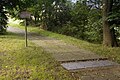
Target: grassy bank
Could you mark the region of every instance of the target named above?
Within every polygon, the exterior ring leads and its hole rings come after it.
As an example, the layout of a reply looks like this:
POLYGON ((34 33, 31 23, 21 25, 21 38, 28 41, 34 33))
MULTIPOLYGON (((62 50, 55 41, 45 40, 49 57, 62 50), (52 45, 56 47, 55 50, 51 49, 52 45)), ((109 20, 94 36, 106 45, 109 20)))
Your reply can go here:
POLYGON ((0 80, 75 80, 71 75, 71 74, 62 68, 59 64, 59 63, 54 60, 49 53, 44 52, 42 48, 34 44, 29 41, 29 47, 24 47, 24 38, 18 35, 12 33, 8 33, 5 35, 0 35, 0 80))
MULTIPOLYGON (((116 61, 120 63, 120 47, 115 47, 111 48, 109 47, 105 47, 100 44, 95 44, 91 43, 81 40, 68 36, 63 35, 54 33, 52 32, 47 31, 37 28, 39 27, 34 27, 28 26, 28 31, 33 32, 35 32, 41 35, 55 38, 60 39, 67 43, 69 43, 73 45, 78 46, 80 48, 82 48, 96 53, 100 55, 106 56, 107 57, 111 60, 112 60, 116 61)), ((22 29, 24 29, 24 26, 21 26, 17 24, 12 23, 10 24, 9 25, 9 26, 18 27, 22 29)))

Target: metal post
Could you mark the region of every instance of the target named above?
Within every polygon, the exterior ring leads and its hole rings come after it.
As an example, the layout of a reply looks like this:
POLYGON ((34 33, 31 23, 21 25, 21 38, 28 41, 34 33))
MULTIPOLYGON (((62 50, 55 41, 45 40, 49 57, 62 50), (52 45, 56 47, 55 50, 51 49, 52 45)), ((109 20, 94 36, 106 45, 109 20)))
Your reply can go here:
POLYGON ((29 46, 28 45, 27 40, 27 19, 25 19, 25 47, 29 46))

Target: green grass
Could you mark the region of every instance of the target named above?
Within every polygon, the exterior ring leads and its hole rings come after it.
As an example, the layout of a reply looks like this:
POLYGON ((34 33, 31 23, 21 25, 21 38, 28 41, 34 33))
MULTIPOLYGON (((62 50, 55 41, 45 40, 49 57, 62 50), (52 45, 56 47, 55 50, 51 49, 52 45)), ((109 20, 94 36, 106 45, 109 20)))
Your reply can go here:
MULTIPOLYGON (((73 45, 78 46, 80 48, 82 48, 96 53, 100 55, 106 56, 107 57, 111 60, 113 60, 120 63, 120 47, 112 47, 114 48, 109 47, 105 47, 100 44, 95 44, 91 43, 81 40, 68 36, 63 35, 55 33, 48 31, 43 30, 38 28, 39 27, 34 27, 28 26, 28 31, 33 32, 35 32, 41 35, 55 38, 60 39, 67 43, 69 43, 73 45)), ((11 23, 11 24, 8 25, 15 27, 18 27, 22 29, 24 29, 24 26, 19 26, 21 25, 11 23)))
POLYGON ((16 34, 10 33, 5 34, 7 35, 0 35, 0 80, 74 80, 74 79, 69 72, 63 69, 58 62, 55 61, 51 56, 51 54, 47 53, 40 47, 34 44, 29 41, 28 40, 29 46, 28 48, 24 47, 25 42, 23 37, 19 36, 16 34))

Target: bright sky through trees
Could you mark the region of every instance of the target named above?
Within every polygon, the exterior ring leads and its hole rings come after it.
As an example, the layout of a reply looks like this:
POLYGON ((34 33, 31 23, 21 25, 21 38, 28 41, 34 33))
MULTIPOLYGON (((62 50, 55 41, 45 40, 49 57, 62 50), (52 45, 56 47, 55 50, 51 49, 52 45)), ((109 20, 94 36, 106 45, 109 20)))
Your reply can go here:
POLYGON ((73 0, 71 1, 75 3, 77 1, 78 0, 73 0))

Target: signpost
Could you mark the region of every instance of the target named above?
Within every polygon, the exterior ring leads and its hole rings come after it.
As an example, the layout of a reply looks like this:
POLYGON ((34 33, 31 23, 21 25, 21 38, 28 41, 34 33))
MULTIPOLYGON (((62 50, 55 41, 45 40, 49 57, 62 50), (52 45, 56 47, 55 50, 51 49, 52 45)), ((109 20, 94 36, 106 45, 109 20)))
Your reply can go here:
POLYGON ((29 46, 28 45, 27 40, 27 19, 29 19, 31 15, 29 12, 25 11, 24 11, 20 13, 20 18, 25 19, 25 47, 29 46))

